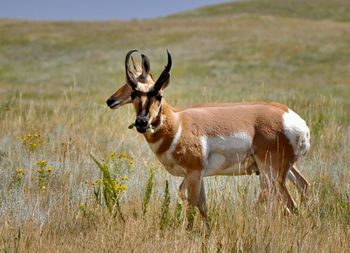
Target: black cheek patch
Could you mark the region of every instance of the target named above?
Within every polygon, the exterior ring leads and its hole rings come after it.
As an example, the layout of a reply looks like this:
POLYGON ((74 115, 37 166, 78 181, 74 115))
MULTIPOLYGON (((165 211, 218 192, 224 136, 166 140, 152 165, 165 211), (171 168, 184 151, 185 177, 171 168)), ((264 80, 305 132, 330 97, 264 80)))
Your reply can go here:
POLYGON ((153 90, 152 90, 147 93, 147 97, 148 97, 150 98, 155 96, 159 93, 157 91, 153 90))
POLYGON ((137 94, 137 92, 135 91, 133 91, 130 96, 131 96, 131 99, 134 100, 136 98, 137 94))

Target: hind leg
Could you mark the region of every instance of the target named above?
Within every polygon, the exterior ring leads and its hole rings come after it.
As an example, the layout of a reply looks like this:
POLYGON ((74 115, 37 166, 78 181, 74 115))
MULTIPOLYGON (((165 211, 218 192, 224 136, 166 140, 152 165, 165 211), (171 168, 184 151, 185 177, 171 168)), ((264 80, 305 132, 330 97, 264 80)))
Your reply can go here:
MULTIPOLYGON (((277 174, 276 187, 278 188, 278 192, 288 212, 295 212, 297 209, 296 204, 294 200, 291 196, 286 186, 286 182, 287 176, 290 172, 293 167, 292 163, 283 163, 279 164, 275 164, 275 165, 278 169, 279 173, 277 174)), ((298 184, 295 185, 298 187, 298 184)))
POLYGON ((291 167, 288 162, 279 160, 279 156, 273 153, 267 153, 263 160, 256 155, 255 159, 259 169, 260 173, 261 192, 258 201, 260 202, 265 201, 269 198, 271 194, 275 195, 278 192, 286 208, 289 212, 294 211, 296 207, 295 203, 288 190, 286 187, 285 183, 287 176, 287 174, 291 167))
MULTIPOLYGON (((301 198, 302 202, 308 201, 307 200, 307 194, 308 188, 310 184, 309 183, 297 168, 295 164, 290 168, 288 172, 287 177, 297 188, 301 196, 301 198)), ((260 174, 258 166, 254 158, 255 157, 252 157, 245 162, 245 173, 242 173, 242 175, 250 175, 254 173, 258 176, 260 174)))
MULTIPOLYGON (((304 204, 307 200, 307 192, 309 184, 309 183, 303 176, 297 168, 295 164, 289 168, 287 175, 287 178, 296 186, 301 196, 301 200, 304 204)), ((268 192, 269 186, 268 188, 269 181, 268 177, 261 175, 260 177, 260 181, 262 192, 261 192, 259 197, 258 202, 265 202, 268 197, 268 192)), ((259 167, 254 157, 251 158, 246 160, 250 161, 245 163, 246 169, 245 168, 246 174, 244 175, 250 175, 254 173, 258 176, 260 174, 259 167)), ((290 195, 288 191, 285 186, 281 186, 284 193, 290 195)), ((262 168, 265 164, 260 162, 260 167, 262 168)))
POLYGON ((271 176, 269 176, 268 170, 265 163, 257 159, 256 160, 256 164, 259 169, 259 176, 261 192, 260 193, 257 201, 256 204, 261 204, 266 202, 269 198, 273 190, 273 186, 271 183, 272 181, 271 176))
POLYGON ((287 175, 290 170, 292 166, 292 163, 283 162, 281 163, 275 164, 276 168, 278 168, 278 171, 276 179, 276 185, 278 189, 278 191, 283 202, 286 207, 287 211, 291 212, 295 212, 297 210, 295 201, 294 201, 289 192, 286 186, 286 181, 287 175))
POLYGON ((296 212, 297 208, 296 209, 296 204, 292 197, 291 196, 285 184, 285 182, 279 182, 278 185, 279 192, 281 195, 283 201, 286 206, 288 212, 296 212))
POLYGON ((305 179, 297 168, 295 164, 294 164, 288 173, 288 179, 295 184, 301 196, 301 200, 303 203, 307 202, 308 198, 307 197, 307 193, 309 185, 309 182, 305 179))

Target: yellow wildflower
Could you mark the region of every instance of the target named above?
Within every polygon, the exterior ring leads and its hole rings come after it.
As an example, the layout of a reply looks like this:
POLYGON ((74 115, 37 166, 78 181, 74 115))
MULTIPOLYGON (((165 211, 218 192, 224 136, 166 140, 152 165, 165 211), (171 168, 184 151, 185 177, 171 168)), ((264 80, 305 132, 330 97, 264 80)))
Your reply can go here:
POLYGON ((96 185, 101 185, 102 183, 102 179, 96 179, 94 183, 96 185))
POLYGON ((124 158, 126 159, 129 158, 129 155, 126 153, 121 153, 120 155, 119 153, 119 158, 121 159, 125 159, 124 158))
POLYGON ((125 184, 124 184, 120 186, 121 191, 124 193, 125 192, 127 188, 125 184))
POLYGON ((125 175, 121 177, 121 180, 124 181, 128 180, 128 176, 126 175, 125 175))
POLYGON ((120 187, 121 186, 117 183, 116 182, 113 186, 114 190, 119 191, 120 187))
POLYGON ((25 174, 25 169, 23 168, 16 168, 16 174, 21 176, 25 174))
POLYGON ((108 153, 108 157, 113 158, 111 159, 115 159, 116 155, 117 154, 113 151, 112 151, 108 153))
POLYGON ((45 160, 41 160, 36 163, 36 164, 41 167, 46 167, 47 165, 47 161, 45 160))

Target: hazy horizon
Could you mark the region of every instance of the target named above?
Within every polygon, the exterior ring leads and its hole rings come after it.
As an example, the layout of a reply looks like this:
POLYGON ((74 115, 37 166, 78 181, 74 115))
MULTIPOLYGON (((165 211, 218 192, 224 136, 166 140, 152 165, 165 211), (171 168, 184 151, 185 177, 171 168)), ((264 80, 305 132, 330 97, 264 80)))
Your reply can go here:
POLYGON ((150 2, 141 0, 123 1, 104 0, 99 2, 91 0, 82 1, 80 0, 63 0, 59 1, 49 0, 0 0, 0 18, 20 19, 41 20, 111 20, 116 19, 120 20, 147 19, 165 16, 192 9, 205 6, 229 1, 225 0, 197 0, 191 1, 181 0, 170 3, 163 0, 157 0, 150 2))

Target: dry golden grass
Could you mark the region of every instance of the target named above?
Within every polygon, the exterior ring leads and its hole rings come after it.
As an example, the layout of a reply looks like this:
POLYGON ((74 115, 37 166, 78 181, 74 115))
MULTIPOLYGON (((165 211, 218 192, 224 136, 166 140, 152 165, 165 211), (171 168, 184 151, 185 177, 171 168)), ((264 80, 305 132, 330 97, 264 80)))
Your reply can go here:
MULTIPOLYGON (((263 8, 254 1, 240 5, 231 4, 223 10, 220 6, 174 17, 143 21, 117 22, 37 22, 0 20, 0 250, 7 252, 234 252, 347 252, 350 247, 350 167, 350 109, 350 26, 346 14, 337 19, 333 14, 349 7, 340 0, 329 6, 320 0, 319 9, 308 15, 307 8, 299 1, 287 1, 298 6, 293 15, 287 15, 282 1, 264 0, 263 8), (123 60, 126 52, 132 48, 138 48, 150 56, 153 73, 159 73, 165 62, 165 49, 170 48, 174 61, 172 80, 165 97, 174 106, 185 106, 200 102, 215 101, 272 100, 285 103, 306 120, 312 132, 312 147, 310 153, 297 164, 310 182, 310 200, 307 206, 299 206, 299 214, 283 216, 278 203, 269 203, 261 208, 253 204, 260 190, 257 176, 241 177, 216 177, 205 179, 212 225, 211 235, 206 239, 201 220, 196 216, 194 232, 186 232, 184 214, 174 212, 179 201, 176 191, 181 179, 171 177, 156 160, 143 138, 127 127, 134 119, 134 113, 130 105, 112 112, 103 103, 124 80, 123 60), (126 222, 112 216, 103 202, 96 202, 93 183, 101 176, 101 172, 90 156, 90 152, 100 160, 111 151, 129 153, 134 159, 134 172, 128 172, 127 190, 119 202, 126 222), (169 181, 170 204, 167 227, 160 229, 165 180, 169 181), (150 170, 155 168, 155 180, 147 211, 143 216, 142 205, 150 170), (32 145, 23 144, 21 138, 29 133, 39 133, 42 140, 31 150, 32 145), (39 172, 39 160, 46 160, 48 164, 39 172), (280 4, 270 12, 268 7, 276 1, 280 4)), ((294 197, 300 200, 293 185, 288 185, 294 197)))

